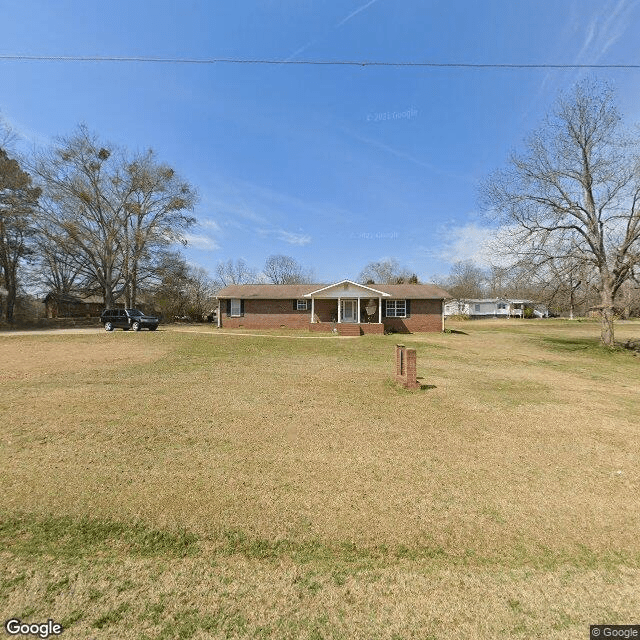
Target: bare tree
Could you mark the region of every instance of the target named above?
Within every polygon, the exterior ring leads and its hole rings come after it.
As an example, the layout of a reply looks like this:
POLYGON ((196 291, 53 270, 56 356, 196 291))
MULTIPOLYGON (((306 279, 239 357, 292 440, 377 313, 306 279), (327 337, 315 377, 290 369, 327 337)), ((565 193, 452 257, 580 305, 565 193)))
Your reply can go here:
POLYGON ((168 251, 162 255, 154 272, 154 283, 147 283, 153 300, 154 306, 159 309, 163 317, 168 318, 187 315, 189 301, 188 294, 189 267, 181 254, 174 251, 168 251))
POLYGON ((21 263, 32 253, 32 245, 35 234, 35 209, 41 190, 33 186, 31 176, 21 168, 17 160, 9 157, 4 149, 0 148, 0 278, 4 285, 6 300, 4 314, 8 322, 12 322, 19 284, 19 271, 21 263))
POLYGON ((201 267, 192 267, 188 270, 187 277, 187 284, 186 291, 188 303, 188 308, 187 315, 195 319, 203 320, 208 313, 211 312, 215 305, 215 292, 216 288, 214 283, 205 269, 201 267))
POLYGON ((226 262, 219 262, 216 269, 216 282, 218 287, 221 287, 238 284, 246 284, 255 282, 257 277, 255 270, 249 267, 243 259, 237 259, 235 262, 230 259, 226 262))
POLYGON ((570 320, 577 314, 584 315, 590 302, 595 302, 591 299, 593 291, 593 283, 596 273, 592 265, 580 259, 576 259, 568 255, 564 260, 555 260, 543 266, 541 272, 536 273, 539 286, 540 296, 548 306, 552 306, 562 313, 567 313, 570 320))
POLYGON ((593 266, 597 274, 602 318, 601 340, 604 345, 614 346, 614 302, 618 291, 640 260, 640 156, 637 143, 622 128, 612 89, 596 81, 586 80, 576 85, 572 93, 559 99, 555 110, 547 119, 544 126, 530 137, 524 155, 513 154, 507 169, 495 173, 483 186, 483 202, 487 210, 502 223, 510 226, 511 240, 506 249, 522 264, 533 266, 560 261, 572 256, 593 266))
POLYGON ((103 146, 85 127, 81 127, 75 136, 59 139, 55 147, 37 158, 34 170, 45 188, 41 204, 44 221, 42 232, 68 256, 73 260, 85 278, 96 280, 102 290, 105 306, 111 307, 124 291, 123 268, 124 231, 127 223, 126 204, 131 192, 127 180, 124 164, 108 145, 103 146))
POLYGON ((44 190, 41 206, 43 221, 40 229, 46 238, 68 257, 83 279, 97 284, 103 294, 105 306, 109 307, 124 294, 128 305, 134 305, 138 286, 143 274, 143 266, 153 264, 155 252, 180 239, 182 231, 195 221, 188 213, 193 207, 196 196, 190 185, 179 179, 171 168, 156 161, 152 152, 147 152, 132 159, 126 150, 102 143, 83 125, 73 136, 60 139, 52 149, 40 155, 34 164, 34 171, 41 180, 44 190))
POLYGON ((468 260, 466 261, 458 261, 454 263, 445 284, 445 288, 455 299, 466 299, 483 298, 487 280, 487 275, 484 269, 476 265, 473 261, 468 260))
POLYGON ((154 285, 145 289, 155 305, 165 318, 186 317, 202 320, 204 316, 209 314, 215 306, 215 284, 206 270, 200 267, 189 266, 184 258, 180 253, 174 251, 163 253, 154 274, 154 285))
POLYGON ((18 135, 0 113, 0 147, 6 151, 12 151, 14 148, 14 144, 18 139, 18 135))
POLYGON ((405 268, 400 266, 396 259, 385 259, 387 260, 376 261, 368 263, 361 272, 358 279, 360 283, 381 284, 399 284, 412 282, 416 284, 418 279, 416 275, 411 273, 405 268))
POLYGON ((264 269, 264 274, 271 283, 276 284, 309 284, 312 280, 312 275, 310 270, 305 270, 294 258, 283 255, 272 255, 266 261, 264 269))
POLYGON ((41 233, 37 242, 36 249, 38 256, 36 279, 40 287, 45 291, 60 294, 68 294, 78 290, 88 288, 86 281, 82 279, 83 266, 76 257, 72 257, 55 243, 49 240, 47 236, 41 233))
POLYGON ((135 307, 139 285, 149 276, 149 269, 145 270, 145 265, 153 267, 153 253, 174 243, 182 241, 182 232, 195 223, 195 219, 186 212, 193 210, 197 197, 191 185, 179 178, 173 168, 157 161, 154 152, 149 150, 126 165, 126 174, 132 189, 126 204, 126 225, 124 229, 124 277, 127 284, 125 294, 127 307, 135 307))

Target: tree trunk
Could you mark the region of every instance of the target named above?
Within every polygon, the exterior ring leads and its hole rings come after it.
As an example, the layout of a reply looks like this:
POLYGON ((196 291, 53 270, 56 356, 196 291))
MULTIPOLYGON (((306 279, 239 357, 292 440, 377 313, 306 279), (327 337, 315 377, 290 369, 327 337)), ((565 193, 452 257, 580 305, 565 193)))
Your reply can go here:
POLYGON ((113 309, 114 304, 113 293, 110 287, 104 287, 104 305, 106 309, 113 309))
POLYGON ((6 306, 5 313, 6 321, 12 324, 14 320, 14 310, 17 297, 17 283, 15 271, 12 269, 13 265, 9 264, 10 265, 5 264, 3 269, 4 273, 4 279, 5 287, 7 292, 6 297, 6 306))
POLYGON ((6 311, 6 319, 8 323, 13 324, 14 318, 14 311, 16 299, 16 295, 15 291, 10 292, 7 298, 6 311))
POLYGON ((602 344, 610 348, 614 347, 614 306, 612 300, 607 299, 603 295, 603 302, 601 312, 601 340, 602 344))
POLYGON ((137 308, 137 279, 138 275, 137 271, 137 261, 135 261, 132 269, 131 278, 130 288, 131 296, 130 294, 131 300, 131 308, 137 308))

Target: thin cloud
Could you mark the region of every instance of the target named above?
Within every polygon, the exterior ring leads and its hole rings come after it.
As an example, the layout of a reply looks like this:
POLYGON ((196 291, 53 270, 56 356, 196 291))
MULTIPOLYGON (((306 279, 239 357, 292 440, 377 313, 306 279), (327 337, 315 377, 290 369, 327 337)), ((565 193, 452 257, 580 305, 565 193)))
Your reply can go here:
POLYGON ((587 26, 583 42, 580 50, 576 57, 576 63, 583 64, 596 64, 622 36, 632 22, 629 15, 638 5, 638 0, 620 0, 616 3, 608 2, 602 11, 591 18, 587 26))
POLYGON ((199 250, 210 251, 214 251, 220 248, 216 241, 208 235, 187 233, 182 236, 189 246, 199 250))
POLYGON ((480 226, 472 222, 461 226, 452 226, 445 228, 440 231, 437 248, 422 246, 418 247, 418 252, 428 257, 435 258, 451 264, 460 261, 472 261, 477 265, 486 267, 500 262, 501 256, 496 247, 496 238, 499 234, 498 230, 480 226))
POLYGON ((392 154, 401 159, 405 160, 432 171, 438 171, 436 166, 422 161, 402 151, 396 149, 378 141, 370 138, 365 137, 349 131, 346 132, 357 140, 368 145, 375 147, 381 150, 392 154))
POLYGON ((308 244, 312 241, 312 237, 310 235, 290 232, 282 229, 258 229, 257 232, 263 236, 270 236, 289 244, 299 246, 303 246, 308 244))
POLYGON ((218 232, 221 231, 220 225, 214 220, 209 218, 198 218, 198 226, 202 228, 207 229, 218 232))
MULTIPOLYGON (((585 17, 584 6, 581 1, 573 3, 571 7, 572 17, 565 25, 558 37, 558 47, 555 55, 569 55, 570 49, 577 50, 572 62, 579 65, 600 63, 602 59, 622 37, 631 25, 636 22, 631 14, 640 5, 640 0, 609 0, 601 10, 585 17)), ((528 120, 532 113, 535 113, 542 102, 547 109, 548 96, 574 83, 585 73, 581 70, 567 74, 547 73, 539 85, 535 95, 520 118, 524 121, 528 120)))
POLYGON ((339 28, 354 17, 371 6, 379 0, 371 0, 352 12, 328 29, 327 29, 317 38, 311 40, 296 50, 287 57, 285 61, 290 61, 294 59, 303 52, 327 36, 327 34, 335 29, 339 28))
POLYGON ((363 5, 354 11, 336 25, 334 26, 339 27, 346 23, 358 14, 374 4, 377 0, 370 0, 369 2, 363 5))
POLYGON ((321 217, 335 223, 345 222, 353 218, 353 214, 328 202, 316 202, 307 200, 244 180, 223 178, 212 178, 211 183, 207 188, 207 204, 216 211, 217 224, 222 228, 230 227, 243 228, 250 223, 252 229, 272 229, 285 227, 289 218, 310 219, 321 217))
POLYGON ((469 181, 473 178, 467 175, 454 173, 444 170, 440 167, 417 158, 405 152, 385 144, 377 140, 363 136, 347 128, 343 128, 342 131, 359 142, 376 148, 380 150, 391 154, 399 158, 438 174, 460 180, 469 181))

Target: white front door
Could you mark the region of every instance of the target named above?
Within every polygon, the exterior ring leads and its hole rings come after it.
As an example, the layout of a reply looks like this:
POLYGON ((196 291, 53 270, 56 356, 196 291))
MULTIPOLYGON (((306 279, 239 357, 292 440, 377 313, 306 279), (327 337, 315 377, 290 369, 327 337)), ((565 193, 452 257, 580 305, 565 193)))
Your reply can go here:
POLYGON ((353 323, 357 322, 356 317, 356 300, 341 300, 341 321, 347 323, 353 323))

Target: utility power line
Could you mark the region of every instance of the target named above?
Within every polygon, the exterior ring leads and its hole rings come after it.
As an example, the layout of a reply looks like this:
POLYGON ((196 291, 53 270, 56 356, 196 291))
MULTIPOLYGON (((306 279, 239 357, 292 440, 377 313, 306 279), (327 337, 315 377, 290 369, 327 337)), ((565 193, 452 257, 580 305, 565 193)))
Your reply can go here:
POLYGON ((245 65, 295 65, 328 66, 385 67, 440 68, 469 69, 592 69, 611 70, 615 69, 630 70, 640 69, 640 64, 584 64, 562 63, 494 63, 448 62, 392 61, 366 60, 327 60, 253 59, 231 58, 186 58, 134 56, 61 56, 6 54, 0 54, 0 61, 43 62, 87 62, 110 63, 144 63, 198 65, 230 64, 245 65))

